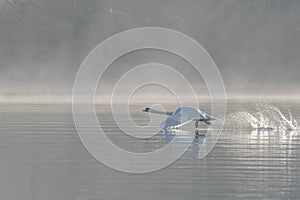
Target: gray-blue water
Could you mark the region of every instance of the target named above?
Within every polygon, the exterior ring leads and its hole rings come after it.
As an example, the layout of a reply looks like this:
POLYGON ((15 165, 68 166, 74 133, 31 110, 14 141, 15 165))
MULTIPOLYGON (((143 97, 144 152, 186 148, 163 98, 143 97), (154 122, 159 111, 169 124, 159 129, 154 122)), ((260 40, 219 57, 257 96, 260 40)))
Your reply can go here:
MULTIPOLYGON (((42 200, 117 199, 127 200, 138 199, 168 199, 172 200, 189 199, 300 199, 300 139, 298 131, 282 130, 277 131, 267 130, 255 130, 247 125, 237 125, 233 122, 227 123, 217 144, 211 153, 201 161, 198 157, 199 149, 203 140, 203 135, 197 136, 191 131, 190 135, 195 138, 190 148, 180 159, 170 166, 161 170, 151 173, 138 175, 126 174, 110 169, 93 158, 83 146, 76 132, 72 116, 71 105, 28 105, 2 104, 0 110, 0 199, 7 200, 42 200)), ((113 141, 123 147, 139 152, 147 151, 154 147, 162 146, 169 141, 168 136, 159 136, 154 140, 153 145, 147 145, 147 140, 137 143, 124 139, 119 130, 114 124, 107 105, 98 105, 97 110, 99 119, 113 141)), ((252 113, 256 111, 254 102, 235 101, 228 104, 228 114, 244 111, 252 113)), ((300 120, 300 103, 295 102, 285 103, 270 103, 280 108, 287 117, 290 108, 294 118, 298 121, 300 120)), ((132 112, 132 118, 143 124, 144 120, 148 120, 144 113, 139 112, 141 104, 132 112)), ((171 109, 177 105, 169 105, 171 109)))

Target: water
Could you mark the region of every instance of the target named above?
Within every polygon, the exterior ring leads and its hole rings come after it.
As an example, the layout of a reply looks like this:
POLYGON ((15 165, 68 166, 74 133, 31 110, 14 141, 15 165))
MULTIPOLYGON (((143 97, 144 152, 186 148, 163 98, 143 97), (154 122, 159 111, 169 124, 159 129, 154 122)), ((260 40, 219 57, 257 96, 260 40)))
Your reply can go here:
MULTIPOLYGON (((139 152, 147 152, 165 145, 174 137, 183 142, 186 137, 194 137, 193 142, 187 153, 172 165, 157 172, 139 175, 125 174, 106 167, 93 158, 86 150, 81 143, 74 127, 70 105, 0 105, 0 193, 1 199, 10 200, 20 199, 24 200, 83 199, 170 199, 174 200, 181 199, 300 199, 300 140, 297 128, 292 130, 290 121, 294 127, 296 121, 300 121, 300 103, 296 102, 284 103, 270 103, 265 107, 257 110, 257 102, 229 102, 225 127, 220 139, 211 153, 204 159, 199 159, 199 151, 205 135, 194 136, 195 132, 187 127, 187 131, 164 135, 156 135, 150 145, 148 140, 134 140, 120 134, 120 130, 115 126, 106 105, 97 106, 99 120, 113 142, 128 150, 139 152), (250 124, 253 116, 259 122, 250 124), (238 115, 243 116, 240 120, 236 119, 238 115), (241 112, 250 113, 240 115, 241 112), (286 118, 285 120, 278 111, 286 118)), ((139 124, 148 124, 148 118, 144 113, 138 112, 146 105, 135 105, 131 117, 139 124)), ((203 104, 202 109, 208 112, 208 104, 203 104)), ((167 105, 168 109, 173 109, 177 105, 167 105)))

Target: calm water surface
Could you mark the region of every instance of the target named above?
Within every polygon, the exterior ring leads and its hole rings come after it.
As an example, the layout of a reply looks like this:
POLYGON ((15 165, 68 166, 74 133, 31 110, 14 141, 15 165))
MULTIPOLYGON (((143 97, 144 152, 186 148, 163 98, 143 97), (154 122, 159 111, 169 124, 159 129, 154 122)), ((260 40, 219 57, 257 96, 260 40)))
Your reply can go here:
MULTIPOLYGON (((147 152, 165 145, 174 137, 182 137, 182 143, 185 137, 194 137, 192 145, 184 155, 172 165, 156 172, 139 175, 126 174, 111 169, 101 164, 90 155, 80 141, 75 129, 70 105, 17 105, 7 104, 0 107, 0 195, 2 200, 32 200, 103 199, 120 199, 124 200, 141 199, 168 199, 172 200, 183 199, 300 199, 300 137, 297 131, 256 131, 250 128, 241 128, 227 124, 217 144, 209 156, 204 159, 198 159, 199 150, 205 136, 196 136, 193 131, 167 136, 162 134, 155 137, 149 145, 146 140, 129 140, 114 124, 107 105, 101 105, 97 107, 99 121, 112 141, 122 148, 137 152, 147 152)), ((228 114, 240 111, 253 111, 255 103, 237 102, 229 102, 228 107, 228 114)), ((283 110, 290 108, 294 117, 300 122, 300 103, 290 103, 276 104, 283 110)), ((138 123, 142 124, 147 122, 147 116, 139 111, 144 105, 139 105, 132 111, 132 118, 138 123)), ((169 105, 171 109, 177 105, 169 105)))

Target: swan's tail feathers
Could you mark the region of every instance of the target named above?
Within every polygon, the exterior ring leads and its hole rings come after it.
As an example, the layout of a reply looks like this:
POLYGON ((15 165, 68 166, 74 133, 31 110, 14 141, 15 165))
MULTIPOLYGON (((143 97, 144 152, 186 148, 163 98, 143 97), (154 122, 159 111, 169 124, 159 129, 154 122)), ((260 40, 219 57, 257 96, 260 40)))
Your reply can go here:
POLYGON ((166 112, 160 111, 150 108, 149 109, 148 107, 144 109, 143 112, 155 113, 156 114, 171 115, 174 113, 172 112, 166 112))

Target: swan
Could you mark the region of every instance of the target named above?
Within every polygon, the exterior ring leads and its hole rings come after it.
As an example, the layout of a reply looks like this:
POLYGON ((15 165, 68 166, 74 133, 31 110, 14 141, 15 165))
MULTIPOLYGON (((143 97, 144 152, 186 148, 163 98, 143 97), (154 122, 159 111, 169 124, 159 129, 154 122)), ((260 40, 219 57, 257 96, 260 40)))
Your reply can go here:
POLYGON ((161 123, 161 127, 165 130, 171 129, 178 128, 184 125, 193 121, 195 122, 195 128, 197 129, 199 125, 199 122, 203 121, 204 122, 209 125, 210 125, 210 121, 215 120, 217 119, 207 114, 196 108, 189 106, 183 106, 185 107, 180 107, 175 110, 177 111, 171 112, 165 112, 146 107, 143 111, 143 112, 159 114, 161 114, 169 116, 166 120, 161 123))

